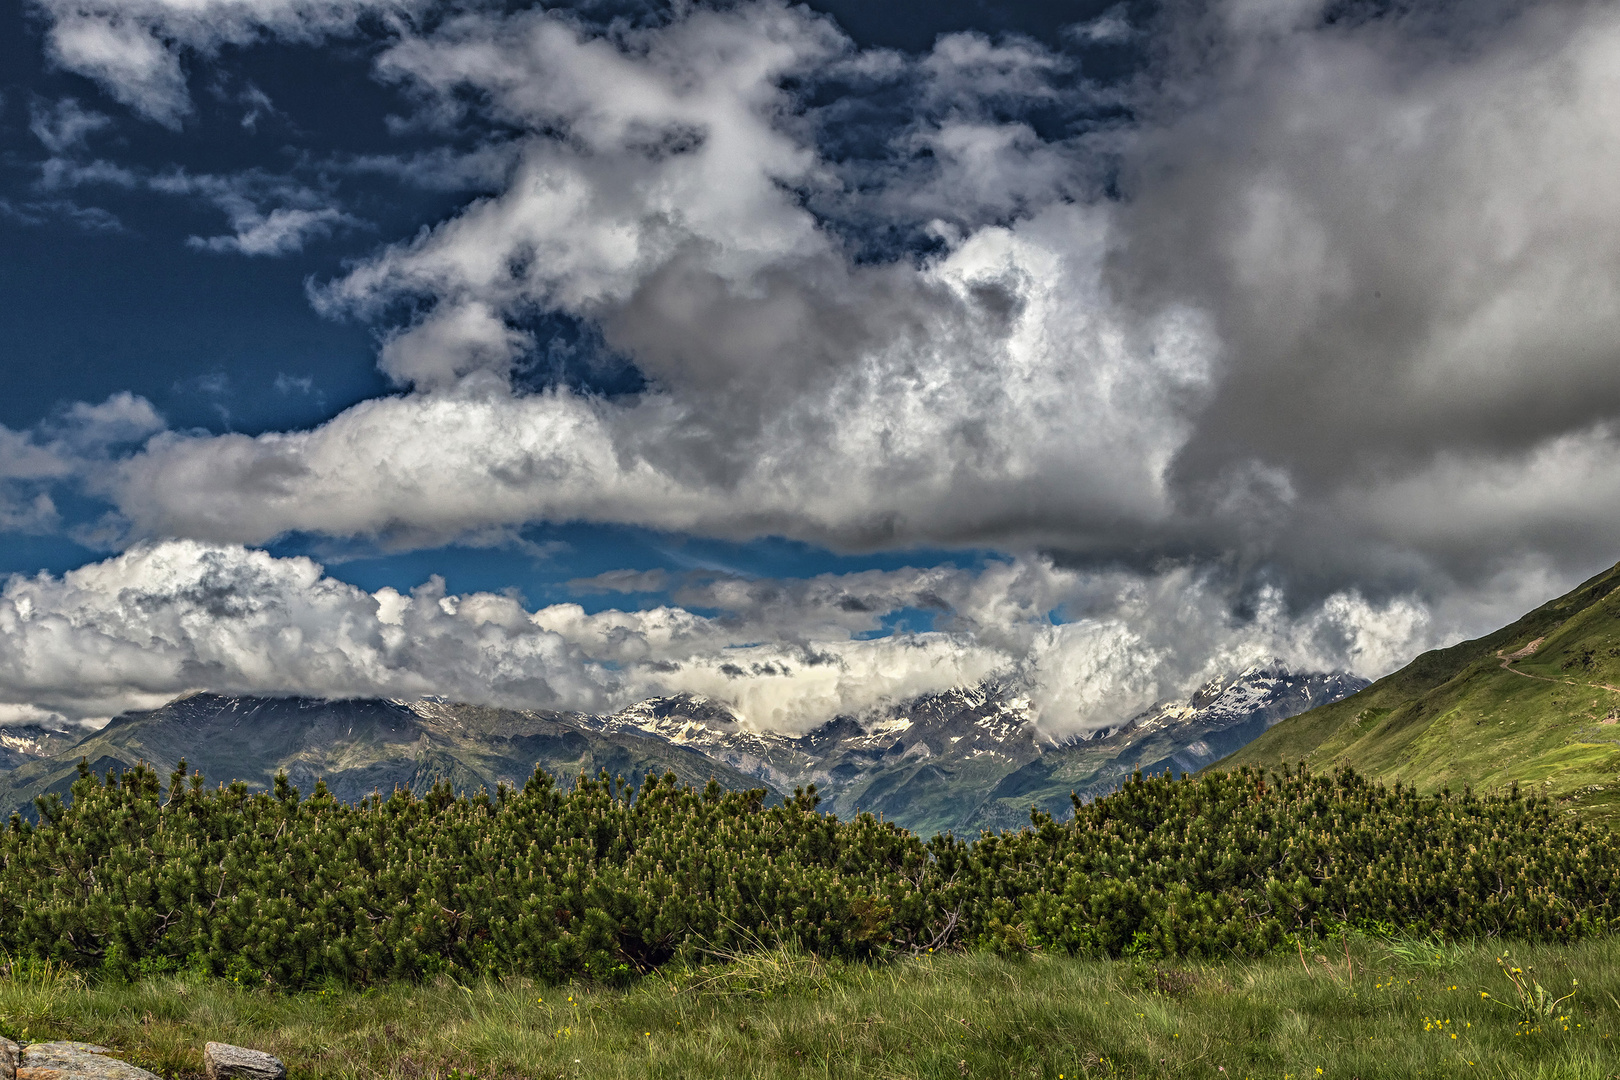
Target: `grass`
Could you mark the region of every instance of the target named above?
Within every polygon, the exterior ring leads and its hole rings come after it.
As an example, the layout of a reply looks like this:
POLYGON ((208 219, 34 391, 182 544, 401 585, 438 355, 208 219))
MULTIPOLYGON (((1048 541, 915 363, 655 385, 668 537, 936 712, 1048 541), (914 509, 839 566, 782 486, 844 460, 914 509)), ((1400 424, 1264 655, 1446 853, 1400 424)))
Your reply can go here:
POLYGON ((831 966, 790 950, 734 958, 731 964, 650 977, 629 990, 538 986, 522 981, 393 985, 372 990, 274 994, 217 981, 158 978, 131 985, 98 984, 67 971, 19 964, 0 981, 0 1031, 20 1040, 81 1039, 108 1045, 165 1076, 198 1077, 202 1044, 211 1039, 266 1049, 286 1060, 292 1077, 484 1078, 894 1078, 1267 1077, 1281 1079, 1458 1077, 1620 1078, 1620 937, 1560 947, 1517 948, 1503 967, 1500 947, 1356 938, 1253 961, 1198 965, 961 953, 872 965, 831 966))
POLYGON ((1477 791, 1505 790, 1517 782, 1525 792, 1551 796, 1568 812, 1594 823, 1620 829, 1620 590, 1619 565, 1496 633, 1428 654, 1358 694, 1286 720, 1212 768, 1306 762, 1319 771, 1347 762, 1364 775, 1388 784, 1400 782, 1428 791, 1471 785, 1477 791))

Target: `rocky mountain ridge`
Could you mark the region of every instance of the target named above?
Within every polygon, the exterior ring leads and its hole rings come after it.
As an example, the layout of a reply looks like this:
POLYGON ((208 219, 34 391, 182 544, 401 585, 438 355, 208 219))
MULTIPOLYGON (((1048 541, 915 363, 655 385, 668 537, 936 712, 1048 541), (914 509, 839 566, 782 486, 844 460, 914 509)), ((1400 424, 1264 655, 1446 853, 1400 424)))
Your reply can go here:
POLYGON ((1133 773, 1194 773, 1250 742, 1281 721, 1300 712, 1349 697, 1368 685, 1366 680, 1343 673, 1295 673, 1275 660, 1205 684, 1185 701, 1160 703, 1117 727, 1070 739, 1004 777, 988 795, 978 817, 991 827, 1006 828, 1025 822, 1031 805, 1061 818, 1071 810, 1070 793, 1089 799, 1110 792, 1133 773))
POLYGON ((87 733, 86 729, 57 725, 34 723, 0 725, 0 769, 10 769, 29 761, 47 757, 75 743, 87 733))
POLYGON ((537 764, 563 782, 604 769, 638 783, 649 773, 673 770, 684 782, 702 784, 712 776, 728 789, 765 786, 776 798, 813 783, 823 797, 823 808, 845 818, 867 810, 923 834, 1025 824, 1031 806, 1066 816, 1071 790, 1087 799, 1110 790, 1137 768, 1194 770, 1250 740, 1280 718, 1353 692, 1365 683, 1346 675, 1296 674, 1270 664, 1210 683, 1185 701, 1162 703, 1114 729, 1059 741, 1042 731, 1032 702, 1015 687, 989 684, 918 697, 860 721, 844 715, 800 736, 754 731, 723 704, 694 696, 649 699, 608 715, 501 709, 440 701, 324 700, 191 694, 156 710, 126 714, 70 743, 19 736, 15 758, 0 762, 0 813, 29 812, 35 795, 68 791, 82 757, 100 773, 146 761, 168 770, 182 756, 212 781, 240 779, 257 789, 269 786, 278 770, 306 792, 320 778, 337 797, 351 801, 401 786, 419 790, 442 778, 463 791, 524 782, 537 764))
POLYGON ((294 785, 307 792, 320 779, 338 799, 354 802, 374 792, 386 794, 400 786, 420 791, 443 779, 459 790, 494 790, 499 784, 523 785, 538 765, 562 783, 604 770, 638 784, 648 775, 672 771, 685 783, 701 785, 712 777, 731 790, 756 787, 754 779, 693 750, 642 736, 591 731, 572 721, 571 715, 430 702, 241 697, 198 692, 156 709, 123 714, 55 753, 0 770, 0 819, 15 810, 31 816, 35 796, 68 792, 83 758, 99 775, 147 762, 165 773, 183 758, 211 782, 241 779, 253 789, 267 789, 278 772, 285 772, 294 785))
POLYGON ((1015 688, 991 684, 919 697, 861 723, 843 716, 801 737, 750 731, 722 704, 695 697, 653 698, 610 716, 581 718, 596 730, 638 733, 696 749, 782 792, 814 782, 829 809, 842 816, 868 810, 920 831, 971 831, 984 827, 1016 827, 1026 821, 1031 804, 1060 815, 1068 812, 1070 790, 1088 798, 1107 792, 1137 769, 1195 771, 1254 738, 1285 717, 1357 692, 1367 681, 1346 674, 1294 673, 1277 661, 1212 681, 1185 700, 1160 703, 1114 728, 1057 741, 1041 729, 1030 700, 1015 688))

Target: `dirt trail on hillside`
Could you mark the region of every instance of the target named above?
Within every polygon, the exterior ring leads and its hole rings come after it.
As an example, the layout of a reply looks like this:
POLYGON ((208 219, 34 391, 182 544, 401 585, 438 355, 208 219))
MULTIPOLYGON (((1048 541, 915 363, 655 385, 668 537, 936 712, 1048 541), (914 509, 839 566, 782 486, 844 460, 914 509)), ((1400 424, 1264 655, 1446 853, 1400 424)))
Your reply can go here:
POLYGON ((1527 678, 1567 685, 1585 686, 1604 689, 1620 695, 1620 687, 1597 683, 1578 683, 1573 680, 1559 679, 1536 675, 1521 671, 1511 665, 1517 661, 1531 656, 1546 638, 1537 638, 1513 653, 1504 655, 1499 649, 1496 655, 1502 660, 1500 665, 1503 669, 1527 678))
MULTIPOLYGON (((1504 665, 1533 655, 1545 639, 1545 637, 1538 637, 1516 651, 1505 656, 1504 665)), ((1502 657, 1503 653, 1498 649, 1497 656, 1502 657)))
POLYGON ((1535 675, 1521 671, 1513 667, 1513 663, 1532 655, 1546 638, 1537 638, 1513 653, 1504 655, 1502 651, 1498 650, 1496 655, 1502 660, 1500 665, 1503 669, 1527 678, 1558 683, 1562 680, 1535 675))

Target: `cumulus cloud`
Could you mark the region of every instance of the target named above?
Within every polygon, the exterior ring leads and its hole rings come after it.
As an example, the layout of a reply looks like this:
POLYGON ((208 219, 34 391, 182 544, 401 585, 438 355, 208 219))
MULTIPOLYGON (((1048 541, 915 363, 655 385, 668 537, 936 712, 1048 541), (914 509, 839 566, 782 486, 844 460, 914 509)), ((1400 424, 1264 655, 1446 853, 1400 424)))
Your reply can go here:
POLYGON ((1612 242, 1620 215, 1620 193, 1601 179, 1619 166, 1620 14, 1607 4, 1480 5, 1489 15, 1449 3, 1333 27, 1320 25, 1321 4, 1231 5, 1186 90, 1199 101, 1141 136, 1125 180, 1115 284, 1141 303, 1193 303, 1210 314, 1228 358, 1207 409, 1177 459, 1176 473, 1190 491, 1199 491, 1249 460, 1285 468, 1301 498, 1449 466, 1442 458, 1528 455, 1620 413, 1620 376, 1612 337, 1620 311, 1620 262, 1612 242))
POLYGON ((373 594, 334 579, 308 558, 281 558, 239 546, 170 541, 144 545, 63 575, 11 576, 0 592, 0 709, 87 719, 156 704, 195 686, 223 692, 406 697, 432 695, 517 707, 603 711, 657 694, 698 693, 733 706, 755 730, 803 732, 837 715, 864 716, 917 695, 993 679, 1029 691, 1048 731, 1057 736, 1111 725, 1159 699, 1184 693, 1213 675, 1275 657, 1311 668, 1345 667, 1369 673, 1426 640, 1431 627, 1405 601, 1378 606, 1346 593, 1300 618, 1288 618, 1273 597, 1254 618, 1239 623, 1224 612, 1218 581, 1186 569, 1155 575, 1073 573, 1039 560, 1000 561, 977 573, 942 567, 819 577, 800 581, 718 580, 688 583, 681 596, 719 613, 701 616, 680 605, 589 613, 575 603, 528 610, 510 595, 449 595, 436 577, 405 595, 387 587, 373 594), (941 630, 864 639, 891 611, 920 604, 940 612, 941 630), (1049 612, 1072 602, 1089 612, 1055 627, 1049 612))
MULTIPOLYGON (((1137 121, 1102 133, 1046 137, 996 104, 1085 93, 1057 80, 1065 62, 1032 43, 953 34, 916 61, 885 56, 872 77, 911 81, 917 113, 861 182, 818 150, 815 119, 787 86, 861 56, 829 20, 775 2, 687 11, 650 28, 594 27, 562 12, 465 13, 424 34, 402 29, 377 66, 434 113, 518 130, 506 186, 410 241, 389 246, 316 294, 324 310, 376 317, 407 303, 416 319, 386 335, 380 366, 414 393, 362 404, 312 432, 212 439, 166 434, 97 482, 139 533, 259 543, 288 530, 438 543, 459 531, 545 519, 624 522, 731 537, 782 534, 842 548, 964 543, 1060 550, 1072 557, 1194 557, 1237 549, 1251 565, 1284 565, 1323 595, 1353 579, 1396 590, 1494 572, 1567 522, 1574 475, 1542 473, 1570 496, 1496 501, 1492 527, 1469 527, 1448 469, 1507 476, 1579 439, 1584 483, 1612 484, 1620 463, 1605 425, 1620 409, 1612 333, 1620 316, 1613 184, 1620 19, 1607 7, 1565 3, 1476 26, 1462 48, 1401 13, 1323 24, 1308 4, 1166 10, 1167 68, 1136 91, 1137 121), (648 380, 644 393, 611 401, 561 389, 525 394, 509 380, 535 348, 534 312, 560 313, 587 321, 648 380), (854 259, 834 218, 888 217, 933 233, 933 252, 884 261, 854 259), (1111 162, 1123 199, 1099 187, 1099 161, 1111 162)), ((333 220, 311 208, 307 221, 244 216, 237 236, 198 242, 266 251, 333 220)), ((1586 500, 1583 539, 1551 540, 1565 565, 1583 568, 1616 522, 1613 501, 1586 500)))
MULTIPOLYGON (((1024 39, 949 34, 921 57, 859 50, 827 17, 767 0, 603 26, 566 11, 467 9, 430 25, 388 21, 375 72, 416 104, 415 133, 486 132, 474 156, 445 150, 439 184, 487 191, 442 223, 376 251, 312 293, 322 311, 381 323, 380 367, 403 392, 357 405, 311 431, 244 436, 157 431, 133 453, 60 450, 83 487, 111 502, 131 536, 258 544, 290 531, 424 546, 544 520, 623 523, 737 539, 781 535, 844 550, 955 545, 1046 553, 1078 581, 1133 565, 1137 592, 1098 594, 1098 611, 1054 628, 1000 594, 996 616, 950 599, 948 621, 975 643, 958 675, 1014 665, 1085 715, 1113 712, 1258 645, 1378 668, 1466 608, 1477 620, 1514 614, 1478 599, 1507 579, 1556 586, 1610 558, 1620 518, 1620 187, 1620 10, 1598 2, 1393 4, 1331 12, 1322 1, 1167 3, 1153 22, 1131 27, 1118 10, 1070 35, 1087 41, 1151 40, 1149 68, 1107 92, 1084 81, 1066 58, 1024 39), (634 394, 526 385, 516 374, 544 344, 552 316, 583 323, 645 380, 634 394), (858 154, 830 150, 829 125, 852 114, 811 92, 837 82, 888 87, 905 112, 858 154), (1102 102, 1119 108, 1108 122, 1056 124, 1102 102)), ((359 6, 274 0, 63 7, 48 4, 58 58, 166 123, 185 114, 180 59, 270 35, 302 40, 353 30, 359 6), (133 42, 115 65, 96 43, 120 35, 133 42)), ((234 233, 196 243, 270 254, 341 223, 333 202, 249 199, 236 210, 195 177, 176 177, 232 215, 234 233)), ((818 613, 804 638, 906 656, 916 642, 853 643, 849 610, 786 605, 782 626, 818 613)), ((723 663, 664 657, 723 686, 742 686, 723 663)), ((618 691, 581 674, 577 693, 618 691)))
POLYGON ((405 0, 148 0, 34 0, 49 20, 48 45, 53 60, 63 68, 94 80, 113 97, 153 121, 177 129, 192 110, 182 60, 188 52, 207 59, 226 45, 247 46, 267 35, 306 43, 352 32, 363 14, 401 17, 424 5, 405 0))

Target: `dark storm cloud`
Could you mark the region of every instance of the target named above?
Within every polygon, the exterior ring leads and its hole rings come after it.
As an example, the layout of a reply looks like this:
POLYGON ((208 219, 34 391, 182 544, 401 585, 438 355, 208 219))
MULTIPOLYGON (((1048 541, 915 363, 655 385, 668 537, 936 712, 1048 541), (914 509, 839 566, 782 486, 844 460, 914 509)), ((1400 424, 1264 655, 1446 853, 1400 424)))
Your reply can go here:
POLYGON ((1220 374, 1168 474, 1184 511, 1193 517, 1261 523, 1255 542, 1286 549, 1295 558, 1358 558, 1340 545, 1387 545, 1390 564, 1418 549, 1463 572, 1522 548, 1554 549, 1577 564, 1613 554, 1578 531, 1552 542, 1559 487, 1575 499, 1602 500, 1613 484, 1613 423, 1620 414, 1620 257, 1615 242, 1620 195, 1605 179, 1620 162, 1614 10, 1604 4, 1391 5, 1376 16, 1357 8, 1335 23, 1321 4, 1172 6, 1166 17, 1168 107, 1127 154, 1110 282, 1122 300, 1147 309, 1189 303, 1210 314, 1221 348, 1220 374), (1493 513, 1482 517, 1461 508, 1494 487, 1493 513))

